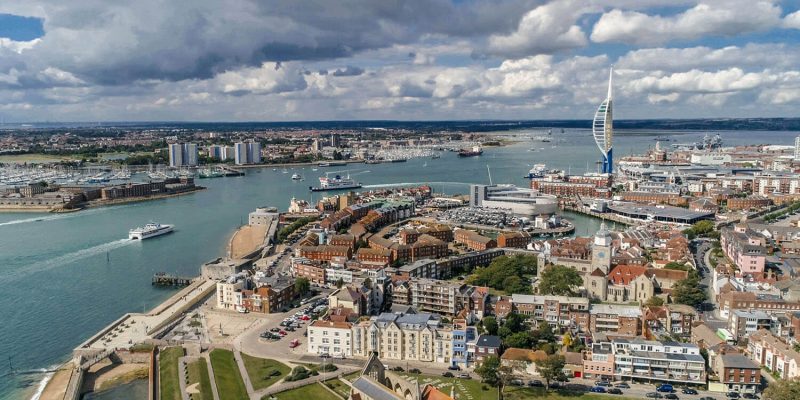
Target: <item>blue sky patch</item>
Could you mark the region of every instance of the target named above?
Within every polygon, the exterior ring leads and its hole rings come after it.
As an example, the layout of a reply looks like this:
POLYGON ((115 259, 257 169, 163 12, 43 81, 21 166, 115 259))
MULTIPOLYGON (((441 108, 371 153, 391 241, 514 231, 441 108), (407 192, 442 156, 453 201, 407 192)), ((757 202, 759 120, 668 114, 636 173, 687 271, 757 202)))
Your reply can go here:
POLYGON ((44 35, 43 20, 35 17, 27 17, 9 14, 0 14, 0 37, 7 38, 17 41, 29 41, 40 37, 44 35))

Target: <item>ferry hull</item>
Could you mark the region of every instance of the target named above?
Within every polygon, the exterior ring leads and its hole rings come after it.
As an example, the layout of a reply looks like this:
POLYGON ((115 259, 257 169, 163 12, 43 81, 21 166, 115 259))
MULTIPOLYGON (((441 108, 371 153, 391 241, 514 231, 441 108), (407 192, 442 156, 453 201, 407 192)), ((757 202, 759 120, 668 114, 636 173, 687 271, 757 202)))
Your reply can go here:
POLYGON ((362 188, 362 185, 358 184, 359 185, 343 186, 333 188, 313 187, 309 187, 309 190, 313 192, 334 191, 352 189, 362 188))

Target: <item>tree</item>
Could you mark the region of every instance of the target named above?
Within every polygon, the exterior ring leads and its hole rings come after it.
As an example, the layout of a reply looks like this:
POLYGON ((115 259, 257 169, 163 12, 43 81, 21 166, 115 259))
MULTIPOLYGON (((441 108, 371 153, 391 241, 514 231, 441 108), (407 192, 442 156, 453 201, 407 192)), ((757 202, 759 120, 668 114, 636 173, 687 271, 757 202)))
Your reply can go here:
POLYGON ((339 278, 336 282, 336 287, 339 288, 340 288, 345 285, 344 284, 343 278, 339 278))
POLYGON ((511 334, 503 340, 505 346, 510 347, 518 348, 531 349, 533 344, 531 334, 527 330, 522 332, 517 332, 511 334))
POLYGON ((307 293, 310 289, 310 282, 307 278, 303 277, 297 277, 294 283, 295 291, 301 295, 303 295, 307 293))
POLYGON ((554 265, 547 268, 542 274, 538 287, 540 293, 545 295, 574 296, 577 294, 575 288, 579 287, 583 282, 581 277, 575 269, 566 266, 558 265, 554 265))
POLYGON ((660 297, 656 296, 654 296, 649 299, 648 300, 646 304, 648 306, 659 307, 663 305, 664 304, 664 300, 660 297))
POLYGON ((502 285, 503 289, 508 293, 528 294, 531 292, 530 288, 530 284, 518 276, 509 276, 504 280, 502 285))
POLYGON ((499 369, 501 364, 500 359, 496 356, 490 356, 485 358, 479 367, 475 369, 475 372, 481 377, 482 381, 491 385, 492 386, 498 386, 501 382, 500 377, 500 373, 499 369))
POLYGON ((491 335, 497 335, 498 331, 498 326, 499 328, 497 321, 494 317, 488 316, 484 318, 483 317, 482 324, 485 330, 486 334, 491 335))
POLYGON ((665 265, 664 269, 688 271, 692 269, 691 267, 683 263, 677 262, 669 262, 669 263, 665 265))
POLYGON ((763 400, 794 400, 800 398, 800 380, 796 379, 788 380, 778 380, 769 384, 763 393, 763 400))
POLYGON ((563 369, 565 365, 565 358, 561 355, 556 354, 554 355, 550 355, 546 358, 535 361, 536 367, 540 375, 546 382, 546 387, 548 391, 549 389, 550 382, 563 374, 563 369))
POLYGON ((555 336, 549 323, 545 321, 541 321, 538 326, 536 331, 537 335, 537 341, 555 342, 555 336))
POLYGON ((517 255, 513 256, 503 256, 495 258, 486 268, 478 268, 470 277, 468 282, 474 285, 491 287, 499 290, 503 290, 509 293, 530 293, 529 279, 525 275, 535 275, 537 267, 537 261, 536 257, 529 255, 517 255))
POLYGON ((562 336, 562 345, 567 348, 569 348, 571 345, 573 340, 571 334, 568 332, 562 336))
POLYGON ((707 292, 700 287, 700 280, 696 273, 692 274, 691 271, 688 277, 676 283, 673 287, 672 292, 672 296, 675 302, 678 303, 697 307, 696 306, 706 301, 707 299, 707 292))

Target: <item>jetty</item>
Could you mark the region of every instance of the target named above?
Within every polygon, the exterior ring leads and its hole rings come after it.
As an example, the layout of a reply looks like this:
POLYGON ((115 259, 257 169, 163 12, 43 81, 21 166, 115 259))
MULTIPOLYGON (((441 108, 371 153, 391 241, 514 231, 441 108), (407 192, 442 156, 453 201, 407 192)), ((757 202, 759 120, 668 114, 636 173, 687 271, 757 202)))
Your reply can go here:
POLYGON ((155 286, 161 286, 178 287, 187 286, 191 284, 194 278, 190 277, 186 277, 174 275, 163 272, 158 272, 153 275, 151 284, 155 286))

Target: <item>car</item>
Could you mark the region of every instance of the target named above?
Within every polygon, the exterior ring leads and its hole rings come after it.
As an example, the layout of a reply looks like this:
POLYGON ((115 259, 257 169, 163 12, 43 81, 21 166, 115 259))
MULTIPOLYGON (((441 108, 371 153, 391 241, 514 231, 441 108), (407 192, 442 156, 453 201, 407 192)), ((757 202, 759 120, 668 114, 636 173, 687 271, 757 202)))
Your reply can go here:
POLYGON ((286 327, 285 330, 286 331, 290 332, 294 332, 296 329, 294 327, 290 326, 288 327, 286 327))
POLYGON ((647 398, 658 399, 664 398, 663 397, 660 393, 656 392, 650 392, 646 394, 646 395, 647 398))
POLYGON ((286 336, 287 334, 287 332, 283 330, 281 330, 277 333, 281 336, 286 336))
POLYGON ((454 376, 451 372, 447 371, 441 374, 443 375, 441 376, 449 378, 453 378, 454 376))
POLYGON ((404 372, 404 370, 403 368, 399 366, 396 366, 389 369, 392 371, 397 372, 404 372))
POLYGON ((759 399, 757 398, 759 397, 752 393, 744 393, 743 395, 742 393, 742 398, 750 400, 759 399))
POLYGON ((270 332, 278 332, 282 329, 276 327, 271 329, 270 328, 270 332))
POLYGON ((310 316, 304 314, 304 315, 300 317, 301 320, 306 321, 310 320, 311 319, 310 316))
POLYGON ((728 392, 727 394, 726 392, 726 397, 730 399, 736 399, 740 398, 740 394, 737 392, 728 392))
POLYGON ((610 382, 602 381, 597 381, 595 384, 595 386, 606 387, 613 387, 613 386, 610 382))
POLYGON ((665 399, 672 400, 679 400, 679 398, 676 394, 672 393, 669 393, 665 395, 665 399))
POLYGON ((283 327, 285 327, 289 325, 289 323, 288 322, 284 320, 285 321, 282 321, 279 325, 283 327))
POLYGON ((554 389, 556 389, 560 387, 560 386, 559 382, 552 382, 549 384, 549 388, 554 389))
POLYGON ((630 387, 628 383, 622 382, 623 383, 619 383, 615 384, 615 387, 623 389, 630 389, 630 387))
POLYGON ((520 379, 515 379, 511 381, 510 380, 510 385, 513 386, 524 386, 524 382, 520 379))
POLYGON ((319 356, 322 358, 329 358, 331 357, 329 353, 321 353, 319 356))
POLYGON ((462 373, 458 375, 458 378, 463 379, 471 379, 471 376, 467 373, 462 373))
POLYGON ((657 392, 668 393, 670 393, 674 391, 674 387, 672 385, 668 384, 662 384, 657 387, 657 392))
POLYGON ((423 372, 417 368, 412 368, 407 372, 414 374, 420 374, 423 372))
POLYGON ((608 389, 607 393, 612 394, 620 395, 623 394, 622 390, 621 390, 618 388, 611 388, 609 389, 608 389))
POLYGON ((693 395, 697 395, 698 394, 697 390, 690 388, 684 388, 682 391, 683 394, 693 395))
POLYGON ((601 386, 595 386, 590 389, 590 392, 599 393, 606 393, 606 388, 601 386))
POLYGON ((538 380, 532 380, 528 382, 528 386, 533 387, 544 387, 544 385, 542 381, 538 380))
POLYGON ((698 400, 716 400, 712 397, 707 396, 706 397, 702 397, 698 400))
POLYGON ((455 371, 459 371, 462 369, 457 365, 450 365, 449 367, 448 365, 448 370, 455 371))

